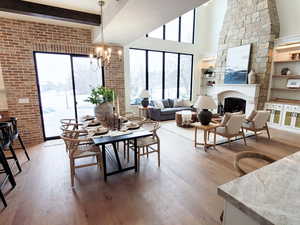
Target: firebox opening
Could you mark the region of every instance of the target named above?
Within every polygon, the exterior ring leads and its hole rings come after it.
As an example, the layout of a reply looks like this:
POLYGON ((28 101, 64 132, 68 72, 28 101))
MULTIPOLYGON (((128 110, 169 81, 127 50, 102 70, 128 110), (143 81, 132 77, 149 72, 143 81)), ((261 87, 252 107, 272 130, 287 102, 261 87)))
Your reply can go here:
POLYGON ((230 97, 229 98, 225 98, 224 103, 224 112, 228 112, 232 113, 236 112, 243 111, 244 114, 246 110, 246 100, 240 98, 236 98, 230 97))

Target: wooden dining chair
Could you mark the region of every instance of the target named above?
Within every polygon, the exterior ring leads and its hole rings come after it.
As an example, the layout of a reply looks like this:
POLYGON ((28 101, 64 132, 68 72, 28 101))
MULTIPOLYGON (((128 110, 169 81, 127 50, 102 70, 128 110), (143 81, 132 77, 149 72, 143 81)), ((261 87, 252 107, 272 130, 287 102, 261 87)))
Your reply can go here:
POLYGON ((80 168, 98 165, 100 169, 102 166, 102 162, 101 153, 100 149, 96 146, 92 144, 89 143, 89 139, 80 138, 78 132, 74 131, 70 134, 71 133, 64 133, 59 137, 64 140, 65 144, 69 157, 70 162, 71 178, 71 184, 73 188, 74 184, 75 169, 80 168), (75 162, 76 160, 86 158, 90 158, 92 157, 96 157, 96 161, 95 163, 91 163, 76 165, 75 162))
MULTIPOLYGON (((157 131, 160 127, 160 123, 156 121, 144 121, 141 126, 143 129, 148 131, 152 133, 152 136, 143 138, 139 138, 137 141, 138 159, 138 171, 140 168, 140 160, 142 156, 147 156, 148 159, 149 155, 149 154, 156 153, 157 153, 158 159, 158 167, 160 167, 160 139, 158 135, 157 136, 157 131)), ((129 146, 132 148, 134 147, 134 144, 131 140, 129 146)), ((127 153, 129 159, 129 147, 127 153)))

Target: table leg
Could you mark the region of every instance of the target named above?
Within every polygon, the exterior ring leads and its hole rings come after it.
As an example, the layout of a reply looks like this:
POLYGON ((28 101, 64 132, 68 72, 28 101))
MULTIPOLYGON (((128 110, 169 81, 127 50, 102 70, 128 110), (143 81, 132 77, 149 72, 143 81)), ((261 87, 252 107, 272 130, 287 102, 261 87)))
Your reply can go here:
POLYGON ((135 172, 138 172, 138 167, 137 163, 138 159, 137 161, 138 154, 137 145, 137 140, 135 137, 134 142, 134 162, 135 166, 134 164, 135 168, 135 172))
POLYGON ((106 151, 105 144, 103 144, 102 147, 102 153, 103 167, 104 180, 106 183, 107 179, 107 173, 106 158, 106 151))
POLYGON ((216 128, 214 128, 214 149, 216 149, 216 128))
POLYGON ((195 136, 194 145, 196 149, 197 146, 197 127, 195 127, 195 136))
POLYGON ((113 147, 113 148, 117 162, 118 166, 118 169, 121 170, 122 168, 118 153, 116 145, 116 143, 112 143, 113 147))
POLYGON ((207 149, 207 130, 204 130, 204 150, 206 153, 207 149))

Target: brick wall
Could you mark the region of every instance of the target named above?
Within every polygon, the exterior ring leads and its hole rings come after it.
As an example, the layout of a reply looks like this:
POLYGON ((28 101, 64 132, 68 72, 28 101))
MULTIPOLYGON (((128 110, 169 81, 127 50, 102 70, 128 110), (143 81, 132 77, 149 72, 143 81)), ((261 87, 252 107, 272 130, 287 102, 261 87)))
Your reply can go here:
MULTIPOLYGON (((79 54, 89 54, 92 48, 91 37, 91 31, 87 29, 75 28, 39 23, 8 19, 4 18, 0 18, 0 62, 4 83, 6 90, 8 108, 10 115, 18 117, 20 131, 26 144, 35 144, 43 141, 42 129, 39 105, 38 91, 37 90, 35 68, 33 56, 33 51, 53 52, 79 54), (18 98, 29 98, 29 104, 18 104, 18 98)), ((113 60, 111 65, 106 71, 107 74, 105 80, 108 87, 118 88, 118 92, 120 96, 120 102, 124 102, 124 78, 123 63, 118 60, 113 60)), ((121 103, 122 111, 124 106, 121 103)))

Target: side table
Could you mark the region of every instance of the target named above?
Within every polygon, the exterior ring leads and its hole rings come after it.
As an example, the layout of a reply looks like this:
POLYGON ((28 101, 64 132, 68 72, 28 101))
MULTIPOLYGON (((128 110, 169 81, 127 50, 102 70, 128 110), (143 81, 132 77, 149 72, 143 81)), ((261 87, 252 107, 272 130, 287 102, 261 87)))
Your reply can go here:
POLYGON ((151 106, 146 107, 140 106, 138 107, 139 113, 139 117, 143 117, 148 118, 149 116, 148 115, 148 111, 150 107, 151 109, 151 106))
POLYGON ((204 151, 207 152, 208 148, 213 147, 215 148, 216 142, 216 129, 219 125, 220 124, 216 124, 210 123, 209 125, 205 126, 200 123, 201 122, 195 122, 197 123, 192 123, 191 126, 195 128, 195 137, 194 144, 195 148, 199 145, 203 145, 204 147, 204 151), (197 142, 197 131, 198 129, 203 130, 204 134, 204 143, 197 142), (208 132, 210 131, 214 131, 214 142, 212 143, 208 143, 208 132))

